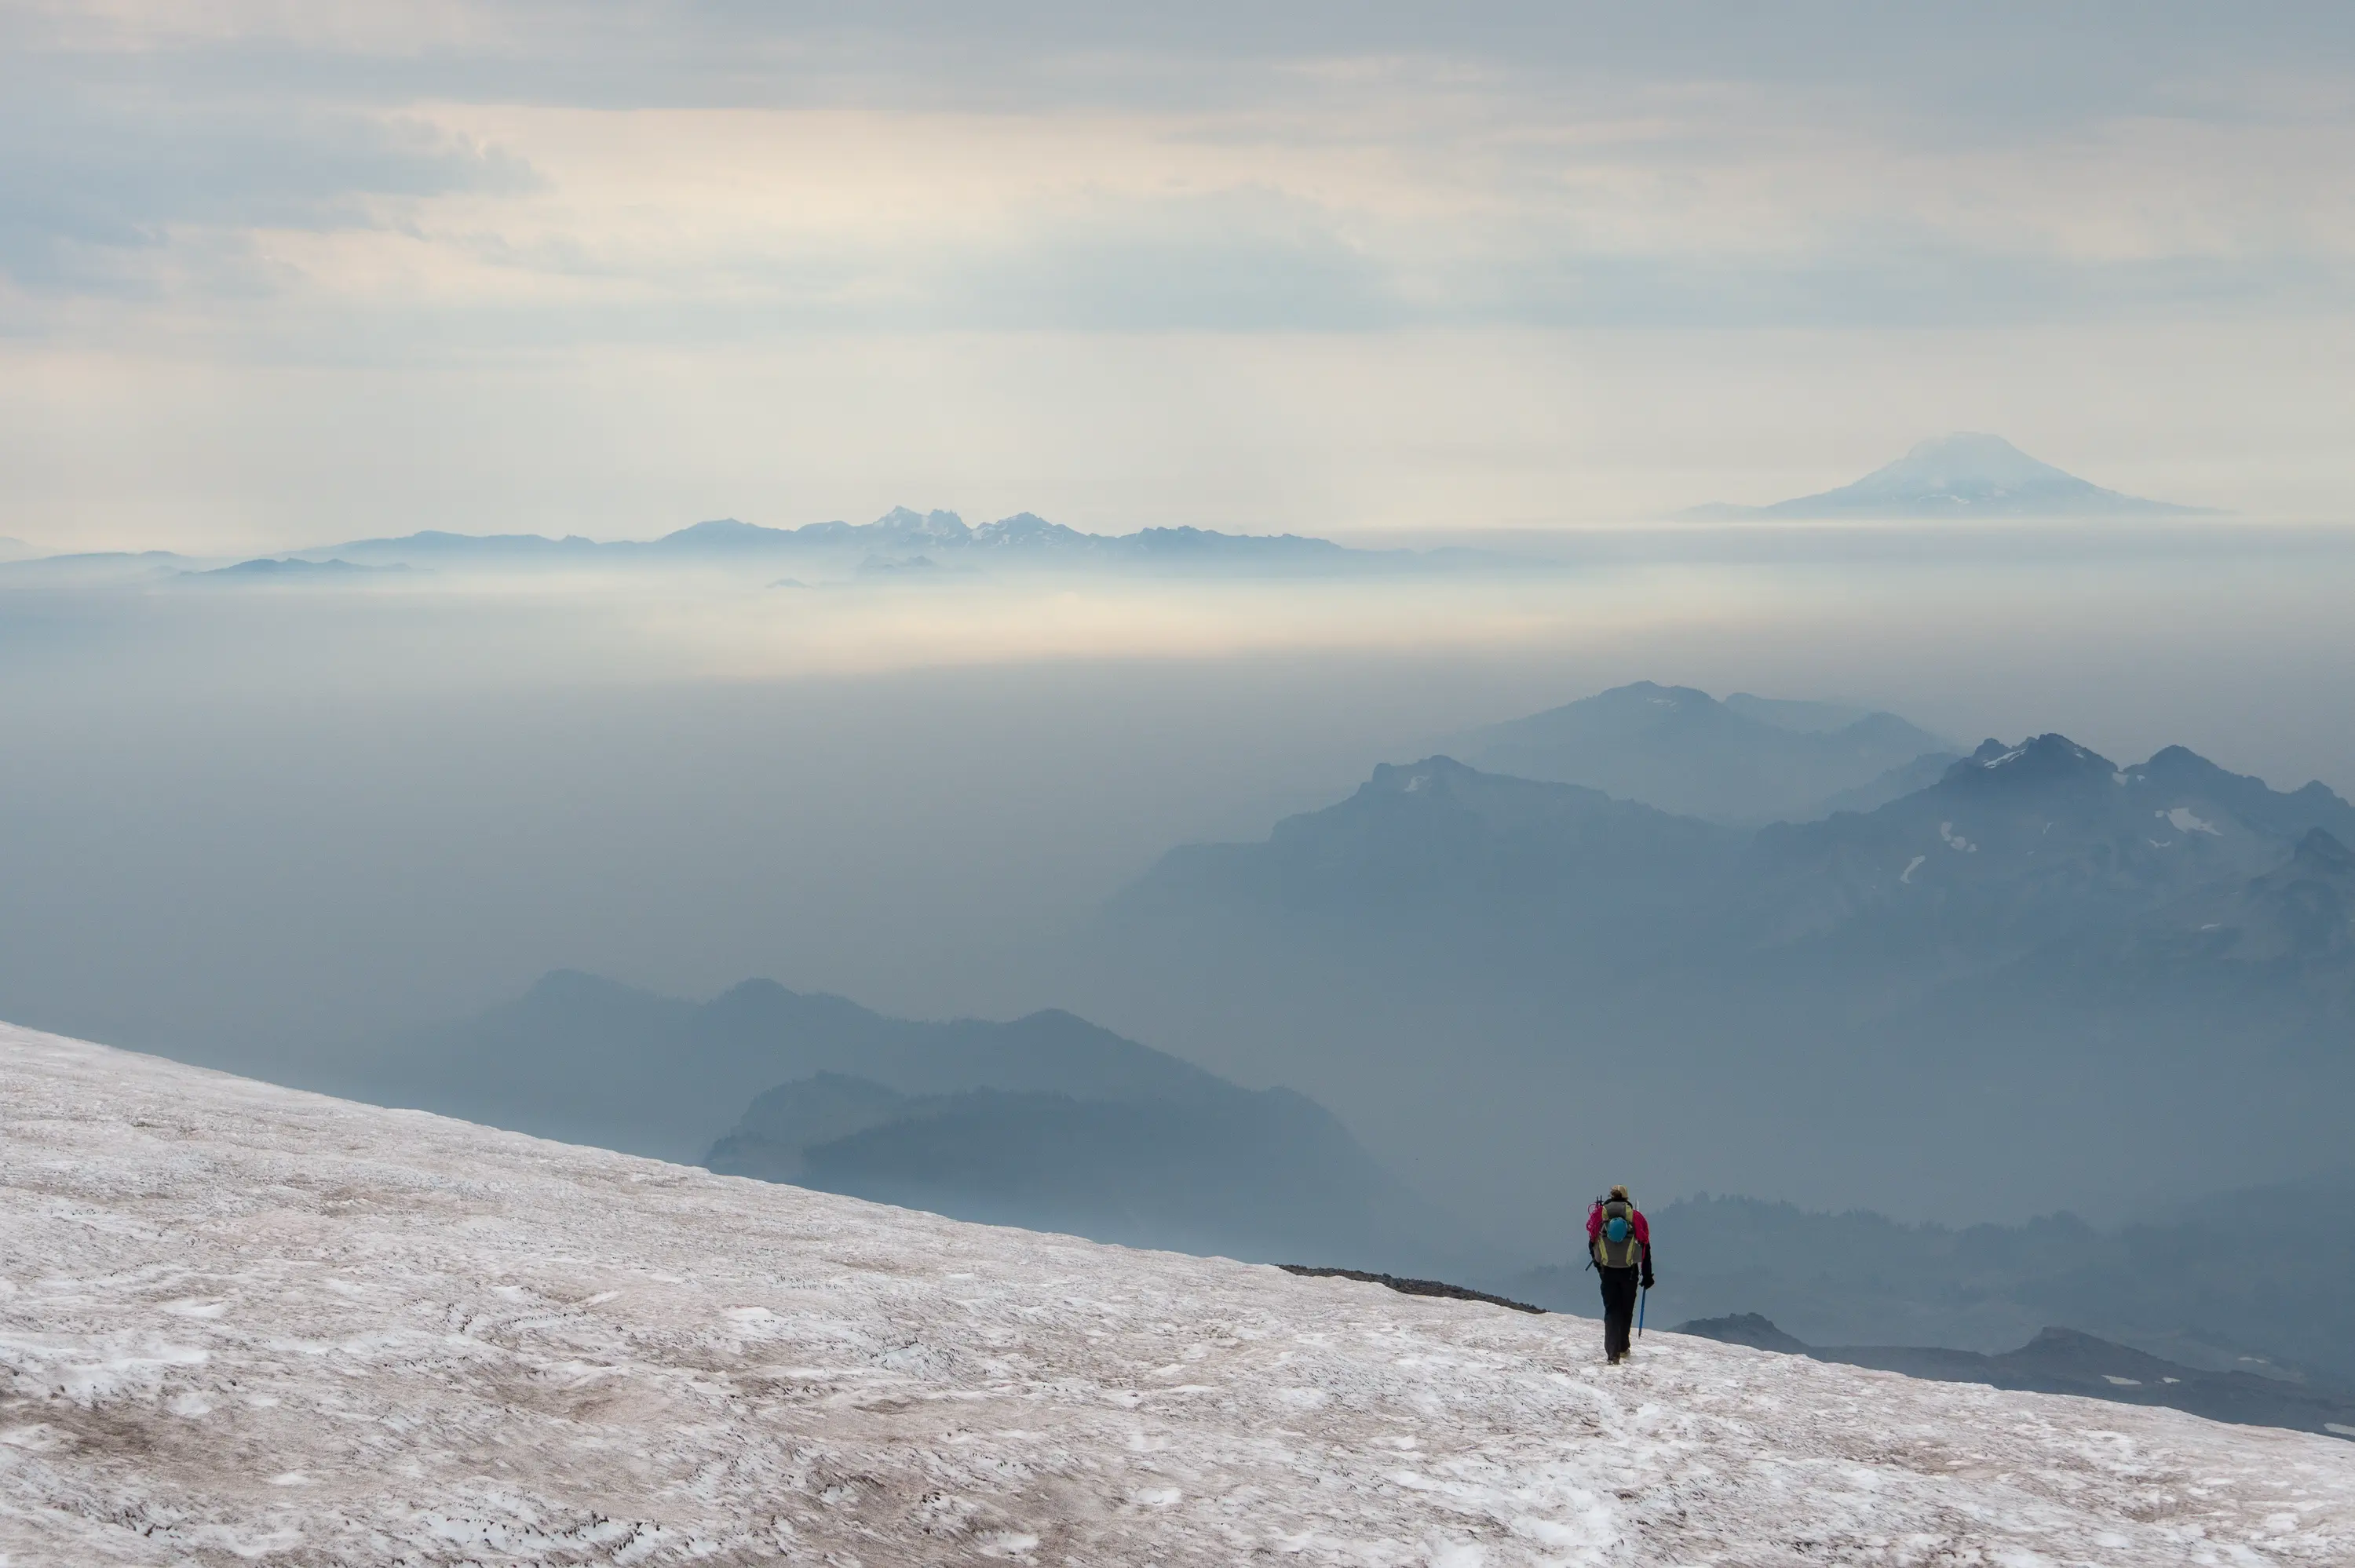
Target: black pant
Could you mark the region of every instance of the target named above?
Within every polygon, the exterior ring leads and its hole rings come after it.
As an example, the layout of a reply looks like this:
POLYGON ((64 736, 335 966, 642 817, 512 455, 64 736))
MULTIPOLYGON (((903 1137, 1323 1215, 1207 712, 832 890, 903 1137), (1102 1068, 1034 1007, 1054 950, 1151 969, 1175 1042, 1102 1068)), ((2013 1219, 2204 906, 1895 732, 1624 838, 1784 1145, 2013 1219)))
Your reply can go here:
POLYGON ((1615 1360, 1629 1351, 1631 1330, 1636 1310, 1640 1273, 1638 1267, 1598 1267, 1604 1314, 1606 1356, 1615 1360))

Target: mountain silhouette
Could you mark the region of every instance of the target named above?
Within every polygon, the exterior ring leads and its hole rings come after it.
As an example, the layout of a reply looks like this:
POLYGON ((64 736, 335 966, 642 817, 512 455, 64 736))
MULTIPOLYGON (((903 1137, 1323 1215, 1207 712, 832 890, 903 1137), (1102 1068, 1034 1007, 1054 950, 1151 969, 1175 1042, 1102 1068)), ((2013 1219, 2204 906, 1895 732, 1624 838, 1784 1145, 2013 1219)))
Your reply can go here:
POLYGON ((1096 1240, 1276 1262, 1308 1250, 1346 1258, 1464 1262, 1467 1250, 1435 1247, 1440 1228, 1423 1202, 1372 1160, 1332 1115, 1305 1097, 1280 1089, 1249 1091, 1221 1082, 1176 1097, 1089 1098, 1066 1093, 981 1088, 940 1095, 910 1095, 842 1074, 820 1074, 762 1093, 703 1161, 716 1171, 785 1181, 980 1222, 1080 1234, 1096 1240))
POLYGON ((2355 808, 2320 786, 2285 795, 2178 747, 2126 768, 2062 736, 2047 734, 2012 745, 1989 739, 1930 786, 1871 811, 1760 830, 1752 864, 1778 939, 1790 940, 1870 915, 1878 924, 1882 952, 1893 928, 1915 928, 1943 948, 1991 956, 2154 910, 2204 885, 2253 876, 2283 862, 2298 838, 2316 827, 2355 834, 2355 808))
POLYGON ((1893 715, 1734 694, 1721 702, 1697 689, 1639 682, 1458 737, 1455 744, 1467 762, 1490 772, 1588 786, 1619 798, 1722 821, 1752 823, 1818 815, 1833 797, 1856 801, 1880 779, 1926 756, 1950 761, 1959 748, 1893 715))
POLYGON ((918 1022, 884 1017, 837 996, 797 993, 769 980, 747 981, 704 1003, 666 998, 574 971, 555 971, 520 998, 469 1019, 389 1042, 337 1090, 383 1104, 409 1106, 527 1132, 980 1220, 1134 1244, 1276 1261, 1307 1252, 1377 1267, 1485 1266, 1494 1262, 1480 1244, 1375 1161, 1329 1110, 1286 1088, 1249 1089, 1060 1011, 1010 1021, 918 1022))
POLYGON ((2344 1107, 2355 1098, 2355 1055, 2347 1052, 2355 960, 2338 847, 2355 841, 2355 807, 2318 784, 2282 792, 2177 747, 2124 767, 2061 734, 1986 743, 1924 787, 1870 810, 1745 831, 1568 786, 1492 775, 1442 757, 1380 769, 1346 800, 1284 821, 1262 842, 1179 847, 1110 905, 1077 969, 1090 1005, 1316 1094, 1387 1148, 1417 1148, 1413 1176, 1496 1147, 1497 1127, 1535 1140, 1513 1190, 1487 1200, 1550 1224, 1532 1194, 1558 1180, 1542 1128, 1573 1128, 1580 1160, 1644 1160, 1694 1186, 1869 1184, 1923 1205, 1941 1202, 1938 1171, 1977 1171, 1979 1205, 2044 1202, 2043 1192, 2147 1192, 2154 1182, 2271 1179, 2342 1154, 2344 1107), (1444 1128, 1425 1109, 1443 1097, 1453 1108, 1444 1128))
MULTIPOLYGON (((1167 911, 1212 901, 1227 913, 1326 910, 1363 915, 1390 929, 1434 919, 1452 927, 1523 925, 1534 919, 1617 927, 1642 910, 1673 910, 1687 929, 1721 928, 1727 911, 1738 915, 1742 945, 1774 948, 1866 921, 1877 961, 1886 960, 1891 935, 1922 926, 1922 940, 1945 954, 1960 946, 1993 959, 2034 942, 2158 909, 2199 887, 2252 877, 2280 864, 2312 829, 2355 839, 2355 807, 2318 784, 2286 794, 2175 747, 2126 768, 2057 734, 2009 744, 1992 739, 1945 767, 1934 783, 1869 811, 1742 832, 1587 789, 1489 773, 1442 756, 1404 766, 1383 765, 1345 802, 1282 821, 1263 843, 1177 848, 1121 901, 1125 909, 1167 911)), ((1693 692, 1666 710, 1710 714, 1707 697, 1693 692)), ((1643 686, 1609 694, 1649 704, 1643 686)))
POLYGON ((357 564, 336 557, 323 559, 257 557, 218 568, 182 572, 180 577, 196 581, 230 579, 241 581, 303 582, 346 579, 361 575, 406 572, 410 569, 404 564, 372 566, 357 564))
POLYGON ((366 1065, 367 1087, 400 1103, 550 1137, 687 1162, 696 1162, 757 1095, 781 1083, 826 1071, 856 1075, 907 1094, 951 1093, 977 1087, 1065 1092, 1094 1098, 1181 1098, 1215 1093, 1223 1082, 1199 1068, 1058 1010, 1004 1022, 971 1020, 928 1023, 884 1017, 837 995, 797 993, 770 980, 748 980, 701 1004, 657 995, 577 971, 552 971, 519 998, 474 1017, 401 1037, 377 1051, 366 1065))
POLYGON ((535 535, 469 535, 436 531, 347 542, 296 554, 310 558, 337 557, 357 563, 435 565, 509 571, 554 568, 627 569, 649 567, 718 568, 786 563, 891 566, 922 557, 942 566, 964 561, 1007 568, 1082 568, 1188 573, 1312 574, 1445 568, 1489 559, 1475 550, 1366 550, 1300 535, 1233 535, 1188 526, 1147 528, 1119 535, 1088 534, 1025 512, 974 526, 950 510, 919 512, 901 505, 864 524, 835 520, 781 529, 723 517, 690 524, 652 540, 600 542, 575 535, 554 539, 535 535))
POLYGON ((1993 1354, 1945 1348, 1887 1346, 1820 1347, 1805 1344, 1758 1314, 1747 1313, 1684 1322, 1675 1331, 1772 1351, 1902 1373, 1907 1376, 2184 1410, 2210 1420, 2340 1436, 2355 1430, 2355 1393, 2307 1387, 2243 1371, 2213 1372, 2184 1365, 2070 1329, 2047 1326, 2020 1349, 1993 1354))
POLYGON ((1444 756, 1405 766, 1381 765, 1347 801, 1280 821, 1264 843, 1195 845, 1174 849, 1115 906, 1135 916, 1178 920, 1309 917, 1337 920, 1343 932, 1369 916, 1390 930, 1450 928, 1480 940, 1503 926, 1552 934, 1593 922, 1589 939, 1610 942, 1644 906, 1683 913, 1694 886, 1714 885, 1732 865, 1746 837, 1734 829, 1611 797, 1590 788, 1488 774, 1444 756))
POLYGON ((1920 441, 1902 458, 1844 487, 1760 506, 1711 503, 1683 514, 1696 520, 1745 518, 1833 519, 1848 517, 1936 518, 2023 516, 2189 516, 2211 511, 2139 498, 2101 487, 2031 457, 1997 435, 1960 432, 1920 441))
MULTIPOLYGON (((2049 1210, 1961 1226, 1902 1222, 1869 1210, 1812 1211, 1790 1202, 1704 1193, 1646 1208, 1662 1246, 1663 1271, 1650 1308, 1659 1319, 1730 1318, 1713 1336, 1765 1349, 1798 1350, 1800 1345, 1947 1346, 1988 1352, 2017 1344, 2056 1320, 2210 1372, 2238 1368, 2355 1388, 2355 1345, 2344 1332, 2345 1304, 2355 1286, 2355 1166, 2260 1186, 2223 1185, 2167 1202, 2141 1202, 2133 1219, 2103 1224, 2049 1210), (1735 1336, 1744 1314, 1759 1314, 1796 1337, 1791 1344, 1735 1336)), ((1555 1309, 1590 1309, 1595 1286, 1573 1243, 1557 1247, 1566 1259, 1504 1281, 1502 1287, 1555 1309)))

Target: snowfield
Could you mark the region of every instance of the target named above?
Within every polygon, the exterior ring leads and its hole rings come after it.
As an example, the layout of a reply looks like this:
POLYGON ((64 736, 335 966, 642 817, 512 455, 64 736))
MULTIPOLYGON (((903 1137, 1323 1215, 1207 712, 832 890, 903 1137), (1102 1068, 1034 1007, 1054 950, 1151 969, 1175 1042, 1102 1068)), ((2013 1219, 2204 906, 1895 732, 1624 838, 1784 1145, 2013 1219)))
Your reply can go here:
POLYGON ((1053 1563, 2166 1564, 2355 1564, 2355 1444, 2126 1406, 1935 1383, 1656 1333, 1627 1369, 1600 1366, 1597 1324, 977 1225, 299 1093, 0 1026, 0 1561, 7 1568, 116 1563, 1053 1563))

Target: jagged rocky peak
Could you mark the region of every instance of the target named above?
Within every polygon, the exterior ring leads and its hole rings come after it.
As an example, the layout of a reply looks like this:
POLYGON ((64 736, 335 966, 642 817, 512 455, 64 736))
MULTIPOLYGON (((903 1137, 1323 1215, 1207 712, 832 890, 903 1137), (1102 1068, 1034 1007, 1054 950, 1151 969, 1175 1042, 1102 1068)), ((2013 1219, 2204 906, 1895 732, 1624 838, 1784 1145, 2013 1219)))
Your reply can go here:
POLYGON ((2046 733, 2011 746, 1991 737, 1949 770, 1949 779, 1997 775, 2005 784, 2021 785, 2082 778, 2115 779, 2119 772, 2110 760, 2057 733, 2046 733))
POLYGON ((906 506, 896 506, 869 526, 879 531, 897 537, 936 542, 964 542, 971 537, 972 531, 956 513, 943 510, 920 514, 906 506))
POLYGON ((1412 764, 1378 764, 1364 789, 1372 793, 1421 794, 1440 789, 1454 780, 1476 777, 1479 771, 1445 755, 1435 755, 1412 764))
POLYGON ((2234 777, 2209 759, 2181 745, 2170 745, 2155 753, 2147 761, 2125 769, 2129 775, 2147 778, 2158 783, 2205 782, 2220 777, 2234 777))
POLYGON ((1094 537, 1026 511, 981 524, 973 530, 971 542, 979 546, 1003 548, 1059 544, 1085 544, 1092 542, 1094 537))
POLYGON ((1717 702, 1708 694, 1694 688, 1661 684, 1649 681, 1640 681, 1607 690, 1592 700, 1597 707, 1689 709, 1714 707, 1717 702))

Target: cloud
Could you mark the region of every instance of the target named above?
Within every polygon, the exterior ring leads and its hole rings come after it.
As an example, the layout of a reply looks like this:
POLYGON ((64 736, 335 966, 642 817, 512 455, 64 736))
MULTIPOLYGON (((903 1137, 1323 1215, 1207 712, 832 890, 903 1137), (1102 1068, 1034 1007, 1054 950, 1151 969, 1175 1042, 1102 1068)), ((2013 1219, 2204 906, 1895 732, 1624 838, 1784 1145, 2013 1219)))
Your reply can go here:
POLYGON ((344 13, 232 2, 203 10, 112 0, 9 10, 0 127, 0 270, 22 291, 230 301, 279 293, 314 309, 613 313, 627 334, 663 315, 776 327, 1362 328, 1445 322, 1780 324, 2044 319, 2057 309, 2157 313, 2345 302, 2355 197, 2329 171, 2355 156, 2355 33, 2339 7, 2282 7, 2225 20, 2203 7, 1821 6, 1796 15, 1742 6, 1147 6, 887 5, 858 9, 640 1, 581 7, 439 0, 344 13))
POLYGON ((509 153, 448 135, 420 121, 305 102, 185 102, 154 96, 80 91, 70 83, 38 84, 19 79, 0 112, 0 269, 21 286, 62 291, 152 288, 170 275, 204 277, 208 288, 240 292, 261 283, 249 237, 257 231, 389 227, 397 203, 461 193, 519 194, 536 185, 529 166, 509 153))
POLYGON ((1625 83, 1754 84, 1793 98, 1837 95, 1992 133, 2280 96, 2248 92, 2257 79, 2339 79, 2355 64, 2355 16, 2328 0, 2227 9, 2184 0, 2105 0, 2060 6, 2023 0, 1938 0, 1899 7, 1860 0, 1766 8, 1741 0, 1675 0, 1639 8, 1596 0, 1474 0, 1444 8, 1411 0, 1199 0, 1184 7, 1139 0, 1015 0, 981 8, 954 0, 873 0, 852 8, 809 0, 382 0, 367 6, 292 6, 276 0, 217 0, 202 7, 155 0, 18 0, 0 11, 0 37, 16 52, 82 58, 170 58, 187 74, 250 81, 254 68, 360 92, 565 102, 607 108, 887 106, 905 109, 1199 106, 1261 95, 1273 72, 1348 61, 1437 59, 1478 71, 1508 69, 1582 95, 1625 83))

